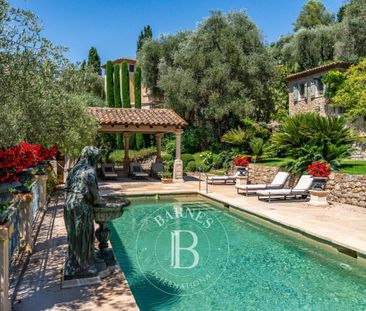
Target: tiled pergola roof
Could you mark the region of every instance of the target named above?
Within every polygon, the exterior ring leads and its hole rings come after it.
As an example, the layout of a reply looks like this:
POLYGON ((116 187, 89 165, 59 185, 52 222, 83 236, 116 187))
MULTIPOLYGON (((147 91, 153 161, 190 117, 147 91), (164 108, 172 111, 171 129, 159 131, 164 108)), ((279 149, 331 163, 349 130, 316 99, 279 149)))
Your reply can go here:
POLYGON ((99 124, 104 128, 115 127, 121 127, 131 130, 135 128, 145 127, 154 128, 160 127, 165 128, 167 127, 180 128, 187 125, 187 122, 171 109, 145 109, 123 108, 90 107, 88 110, 96 119, 99 124))

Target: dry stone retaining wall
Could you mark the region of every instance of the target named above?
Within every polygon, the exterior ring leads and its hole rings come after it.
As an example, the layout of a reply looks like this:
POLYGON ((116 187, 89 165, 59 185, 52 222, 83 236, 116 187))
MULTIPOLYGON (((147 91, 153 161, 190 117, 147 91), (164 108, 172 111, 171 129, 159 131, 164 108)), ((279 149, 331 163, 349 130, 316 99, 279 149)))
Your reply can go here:
POLYGON ((330 192, 328 199, 331 201, 359 206, 362 207, 366 207, 366 176, 360 175, 352 175, 341 173, 333 173, 330 177, 326 187, 330 192))
MULTIPOLYGON (((329 178, 325 189, 330 191, 328 198, 330 201, 354 205, 366 208, 366 176, 360 175, 353 175, 341 173, 333 173, 329 178)), ((250 164, 248 183, 252 184, 263 183, 270 183, 273 179, 277 172, 282 169, 278 167, 274 167, 252 164, 250 164)), ((287 187, 294 184, 295 178, 291 177, 286 186, 287 187)))

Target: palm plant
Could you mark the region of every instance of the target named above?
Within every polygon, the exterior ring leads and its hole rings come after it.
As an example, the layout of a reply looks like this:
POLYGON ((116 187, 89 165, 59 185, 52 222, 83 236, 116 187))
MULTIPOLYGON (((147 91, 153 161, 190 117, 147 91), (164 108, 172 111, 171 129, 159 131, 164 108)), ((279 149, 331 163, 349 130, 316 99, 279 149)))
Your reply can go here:
POLYGON ((239 128, 239 125, 237 129, 232 129, 227 132, 222 136, 221 141, 229 144, 238 146, 243 145, 244 141, 245 143, 246 134, 244 130, 240 127, 239 128))
POLYGON ((339 164, 338 160, 349 155, 354 137, 351 130, 346 127, 346 119, 333 116, 324 117, 314 113, 305 113, 289 117, 284 121, 280 130, 272 136, 272 143, 277 147, 286 148, 288 155, 295 159, 288 167, 293 173, 300 173, 304 172, 309 164, 318 160, 324 160, 330 163, 333 168, 337 168, 339 164))
POLYGON ((249 145, 251 152, 251 158, 253 162, 257 162, 264 154, 266 150, 265 149, 266 145, 263 139, 261 138, 252 138, 249 143, 249 145))

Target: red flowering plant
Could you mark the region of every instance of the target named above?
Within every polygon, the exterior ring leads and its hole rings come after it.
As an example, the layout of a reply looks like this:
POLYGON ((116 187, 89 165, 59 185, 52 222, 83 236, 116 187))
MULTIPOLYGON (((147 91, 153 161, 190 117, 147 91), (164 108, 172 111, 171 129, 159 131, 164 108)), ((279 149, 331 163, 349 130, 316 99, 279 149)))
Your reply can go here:
POLYGON ((39 145, 35 144, 31 144, 26 142, 19 143, 19 145, 1 150, 0 151, 0 183, 3 182, 10 183, 19 180, 19 175, 23 170, 28 169, 34 167, 38 165, 40 161, 50 160, 53 159, 58 152, 57 146, 50 148, 45 148, 39 145))
POLYGON ((236 166, 248 167, 249 165, 249 158, 244 156, 245 157, 238 157, 234 158, 233 163, 236 166))
POLYGON ((331 173, 331 169, 329 163, 325 161, 323 161, 325 162, 317 161, 308 166, 308 170, 309 174, 315 177, 328 177, 331 173))

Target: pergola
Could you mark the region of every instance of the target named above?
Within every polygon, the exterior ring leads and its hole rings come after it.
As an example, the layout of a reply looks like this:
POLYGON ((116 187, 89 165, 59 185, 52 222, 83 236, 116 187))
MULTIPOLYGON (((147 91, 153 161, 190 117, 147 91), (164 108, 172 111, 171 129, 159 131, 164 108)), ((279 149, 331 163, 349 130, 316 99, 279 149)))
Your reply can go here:
POLYGON ((95 118, 100 126, 98 131, 104 133, 122 133, 124 138, 124 166, 127 170, 130 162, 129 155, 129 134, 134 133, 155 134, 157 142, 157 162, 162 161, 161 156, 161 139, 165 133, 174 133, 176 138, 176 155, 173 170, 173 180, 176 182, 183 182, 183 164, 181 158, 181 136, 183 132, 183 127, 187 125, 187 122, 171 109, 144 109, 91 107, 89 111, 95 118))

